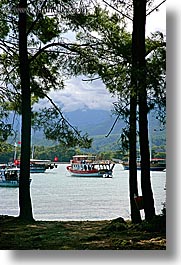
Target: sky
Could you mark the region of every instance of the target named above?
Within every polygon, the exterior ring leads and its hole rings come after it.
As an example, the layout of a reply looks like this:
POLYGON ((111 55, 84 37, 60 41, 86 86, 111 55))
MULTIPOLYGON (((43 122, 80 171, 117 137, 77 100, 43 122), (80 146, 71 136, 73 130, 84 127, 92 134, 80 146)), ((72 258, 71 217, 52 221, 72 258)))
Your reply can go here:
MULTIPOLYGON (((60 106, 64 112, 68 112, 73 111, 79 109, 93 109, 110 110, 113 108, 112 103, 118 99, 112 96, 107 90, 102 82, 98 80, 91 82, 87 82, 81 80, 87 78, 81 76, 76 78, 65 81, 65 88, 60 91, 51 91, 49 95, 53 100, 56 104, 60 106)), ((146 29, 146 35, 149 36, 151 32, 160 31, 166 34, 166 2, 158 10, 153 12, 147 16, 146 29)), ((163 0, 155 0, 155 3, 159 4, 163 0)), ((131 23, 127 29, 131 31, 132 27, 131 23)), ((45 100, 41 101, 40 100, 40 104, 45 104, 45 100)))

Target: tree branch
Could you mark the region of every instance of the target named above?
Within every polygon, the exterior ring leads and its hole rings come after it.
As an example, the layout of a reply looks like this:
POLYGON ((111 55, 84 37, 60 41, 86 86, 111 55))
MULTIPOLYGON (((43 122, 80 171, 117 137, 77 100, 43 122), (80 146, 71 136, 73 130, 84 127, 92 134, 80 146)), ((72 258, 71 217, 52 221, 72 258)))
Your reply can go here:
POLYGON ((32 56, 29 60, 29 62, 33 61, 36 58, 43 52, 49 48, 51 47, 55 47, 58 46, 66 49, 73 52, 77 52, 77 49, 74 47, 81 48, 79 47, 93 46, 98 44, 96 43, 92 44, 88 43, 84 44, 74 44, 70 43, 68 44, 59 42, 56 42, 48 44, 39 50, 38 49, 37 53, 32 56))
POLYGON ((114 128, 121 114, 119 114, 115 120, 110 130, 106 136, 105 135, 106 138, 110 135, 114 128))
POLYGON ((67 119, 65 118, 60 110, 51 98, 46 94, 42 92, 42 93, 50 102, 59 113, 61 117, 73 130, 74 131, 79 135, 79 133, 77 129, 69 123, 67 119))
POLYGON ((30 27, 27 31, 27 37, 29 34, 30 33, 37 22, 41 17, 42 15, 42 11, 43 9, 46 4, 47 0, 45 0, 42 5, 40 9, 40 12, 38 9, 38 14, 36 18, 32 23, 30 27))
POLYGON ((147 16, 151 14, 151 13, 157 9, 159 8, 157 7, 159 7, 165 2, 167 1, 165 0, 163 0, 163 1, 149 12, 145 15, 147 16))
POLYGON ((103 0, 103 2, 113 9, 117 12, 121 14, 123 16, 132 21, 133 21, 133 19, 127 15, 123 13, 119 10, 110 4, 106 1, 103 0))
POLYGON ((87 82, 85 81, 90 81, 91 82, 102 78, 100 77, 94 77, 96 78, 83 79, 81 80, 83 81, 87 82))

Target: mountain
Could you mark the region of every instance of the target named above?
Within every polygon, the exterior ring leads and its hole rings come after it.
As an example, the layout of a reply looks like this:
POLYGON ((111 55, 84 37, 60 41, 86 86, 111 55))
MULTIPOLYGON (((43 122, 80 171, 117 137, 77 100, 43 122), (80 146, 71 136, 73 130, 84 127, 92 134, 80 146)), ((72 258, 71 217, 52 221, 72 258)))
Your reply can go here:
MULTIPOLYGON (((109 137, 105 137, 110 131, 115 121, 117 116, 113 115, 110 111, 102 110, 95 110, 87 108, 80 109, 70 112, 65 112, 64 115, 71 125, 78 128, 82 133, 82 134, 87 133, 93 140, 92 148, 89 151, 94 153, 100 151, 116 150, 119 149, 118 141, 121 133, 121 129, 124 127, 124 123, 122 120, 118 120, 110 134, 109 137)), ((156 120, 154 113, 150 118, 151 126, 149 127, 152 144, 158 146, 165 145, 166 133, 160 127, 158 120, 156 120)), ((34 145, 51 146, 57 144, 57 143, 47 140, 44 135, 42 131, 32 131, 32 142, 34 145)), ((9 143, 14 143, 16 139, 10 139, 9 143)), ((19 141, 19 134, 17 133, 16 141, 19 141)), ((17 121, 17 129, 19 128, 19 124, 17 121)))
MULTIPOLYGON (((90 136, 103 135, 107 135, 111 128, 116 118, 115 114, 114 116, 113 116, 110 111, 100 110, 81 109, 71 112, 67 112, 65 115, 69 122, 74 126, 79 127, 77 128, 83 132, 87 132, 90 136)), ((113 134, 117 134, 120 133, 120 129, 122 128, 124 123, 122 121, 118 121, 114 128, 112 132, 113 134)))
MULTIPOLYGON (((93 140, 92 148, 88 151, 93 152, 104 151, 117 149, 117 143, 123 124, 122 120, 117 122, 109 137, 106 137, 115 121, 116 117, 115 115, 113 116, 110 111, 100 110, 92 110, 87 108, 85 109, 80 109, 70 112, 63 113, 65 117, 71 125, 78 128, 83 134, 88 133, 89 137, 94 139, 93 140)), ((33 132, 32 137, 32 141, 34 145, 40 145, 49 146, 54 145, 57 143, 47 140, 44 135, 42 131, 36 131, 38 132, 33 132)))

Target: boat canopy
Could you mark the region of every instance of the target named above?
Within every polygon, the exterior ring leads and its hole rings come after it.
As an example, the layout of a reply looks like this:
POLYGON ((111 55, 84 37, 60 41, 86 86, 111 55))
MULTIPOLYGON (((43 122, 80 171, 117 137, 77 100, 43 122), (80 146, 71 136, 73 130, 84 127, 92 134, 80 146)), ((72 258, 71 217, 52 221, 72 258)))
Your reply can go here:
POLYGON ((78 162, 85 160, 89 160, 94 161, 96 160, 96 156, 86 155, 77 155, 73 156, 73 161, 78 162))

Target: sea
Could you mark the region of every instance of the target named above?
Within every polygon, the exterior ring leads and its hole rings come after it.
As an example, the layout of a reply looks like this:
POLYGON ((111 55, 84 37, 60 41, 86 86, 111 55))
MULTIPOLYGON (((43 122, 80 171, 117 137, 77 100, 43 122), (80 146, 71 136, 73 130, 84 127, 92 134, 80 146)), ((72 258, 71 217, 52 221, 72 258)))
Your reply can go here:
MULTIPOLYGON (((68 164, 59 164, 57 168, 49 169, 44 173, 34 173, 30 175, 32 180, 30 186, 33 214, 35 220, 53 221, 57 220, 62 221, 73 220, 77 221, 94 220, 109 220, 121 217, 127 220, 130 219, 129 190, 129 171, 124 169, 119 163, 115 165, 112 178, 80 177, 75 177, 70 175, 66 168, 68 164)), ((5 215, 18 216, 19 212, 19 188, 10 188, 0 187, 0 215, 5 215)), ((166 200, 166 172, 151 172, 151 182, 155 204, 156 214, 162 214, 163 204, 166 200)), ((139 195, 141 195, 140 172, 138 170, 138 185, 139 195)), ((144 219, 144 210, 140 210, 142 218, 144 219)))

